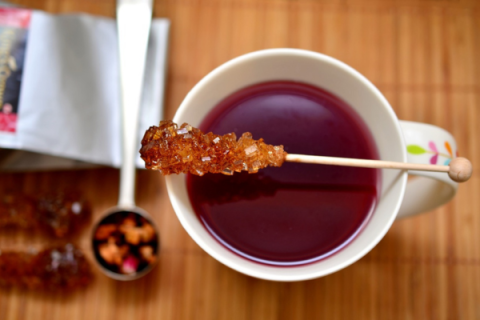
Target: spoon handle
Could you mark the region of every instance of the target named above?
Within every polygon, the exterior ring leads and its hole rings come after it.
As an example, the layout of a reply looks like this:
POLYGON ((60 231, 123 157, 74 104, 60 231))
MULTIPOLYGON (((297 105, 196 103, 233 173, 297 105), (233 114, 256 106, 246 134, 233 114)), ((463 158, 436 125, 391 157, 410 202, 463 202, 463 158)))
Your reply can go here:
POLYGON ((135 189, 135 160, 136 156, 138 123, 146 56, 149 34, 151 23, 153 0, 117 0, 117 19, 119 54, 120 70, 121 112, 122 144, 122 162, 120 174, 120 192, 118 206, 127 208, 135 207, 134 193, 135 189))

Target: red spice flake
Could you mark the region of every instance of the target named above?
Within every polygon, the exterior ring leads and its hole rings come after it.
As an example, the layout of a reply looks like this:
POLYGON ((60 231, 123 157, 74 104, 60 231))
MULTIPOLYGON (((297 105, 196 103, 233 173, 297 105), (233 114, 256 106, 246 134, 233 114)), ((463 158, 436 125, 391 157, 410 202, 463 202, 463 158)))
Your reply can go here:
POLYGON ((103 224, 105 225, 100 225, 95 232, 94 239, 97 240, 107 240, 113 233, 117 231, 117 225, 113 224, 103 224))
POLYGON ((144 246, 140 247, 139 251, 143 259, 144 259, 150 263, 152 263, 154 262, 156 258, 154 254, 154 250, 152 246, 144 246))
POLYGON ((128 255, 124 260, 121 267, 122 273, 127 274, 132 274, 136 272, 139 265, 139 261, 135 256, 131 255, 128 255))

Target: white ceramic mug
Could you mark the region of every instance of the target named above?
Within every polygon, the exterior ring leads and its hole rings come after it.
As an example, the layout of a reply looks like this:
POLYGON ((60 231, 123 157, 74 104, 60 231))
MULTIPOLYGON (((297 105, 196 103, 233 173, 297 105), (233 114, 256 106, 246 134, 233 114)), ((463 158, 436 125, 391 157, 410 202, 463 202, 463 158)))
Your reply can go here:
MULTIPOLYGON (((246 54, 227 62, 214 70, 202 79, 187 95, 178 110, 173 121, 180 124, 186 122, 197 127, 206 115, 223 99, 242 88, 262 82, 277 80, 288 80, 302 82, 322 88, 343 99, 359 114, 371 131, 379 153, 381 160, 420 163, 433 163, 444 164, 454 157, 456 152, 456 144, 451 134, 440 128, 427 124, 399 121, 388 102, 375 86, 359 73, 344 63, 322 54, 298 49, 269 49, 246 54)), ((457 184, 449 179, 447 173, 419 172, 411 172, 419 177, 407 182, 407 171, 384 169, 382 173, 382 187, 380 200, 373 215, 359 235, 344 248, 331 256, 312 264, 289 267, 279 267, 259 264, 236 255, 227 249, 211 236, 198 219, 189 201, 184 175, 166 176, 168 194, 174 209, 183 227, 199 246, 220 262, 240 272, 257 278, 280 281, 294 281, 310 279, 326 275, 348 266, 368 253, 384 236, 396 218, 403 217, 430 210, 450 200, 456 192, 457 184)))

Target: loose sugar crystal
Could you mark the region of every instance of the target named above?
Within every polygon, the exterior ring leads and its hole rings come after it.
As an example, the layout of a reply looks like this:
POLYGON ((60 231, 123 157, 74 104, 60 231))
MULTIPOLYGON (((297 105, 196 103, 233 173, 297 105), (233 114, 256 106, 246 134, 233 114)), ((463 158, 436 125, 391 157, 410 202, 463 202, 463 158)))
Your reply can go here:
POLYGON ((91 206, 78 192, 70 191, 66 192, 47 193, 34 196, 35 197, 20 193, 12 193, 8 192, 0 195, 0 227, 10 227, 15 226, 26 229, 38 229, 49 235, 59 238, 65 238, 77 233, 90 221, 91 213, 91 206))
POLYGON ((161 121, 159 127, 153 126, 147 130, 142 140, 142 146, 140 153, 147 169, 162 171, 163 175, 185 173, 190 173, 201 176, 208 172, 213 173, 222 173, 226 175, 231 175, 235 172, 245 171, 256 173, 260 169, 270 166, 280 167, 284 162, 286 154, 282 146, 274 146, 264 143, 263 139, 255 140, 249 132, 245 133, 237 140, 235 133, 229 133, 222 136, 211 133, 205 133, 185 123, 178 128, 178 125, 170 121, 161 121))
POLYGON ((78 248, 68 243, 63 245, 47 248, 39 252, 7 251, 1 252, 0 257, 0 286, 18 286, 33 289, 60 290, 69 290, 86 285, 91 282, 92 276, 89 263, 82 251, 78 248))

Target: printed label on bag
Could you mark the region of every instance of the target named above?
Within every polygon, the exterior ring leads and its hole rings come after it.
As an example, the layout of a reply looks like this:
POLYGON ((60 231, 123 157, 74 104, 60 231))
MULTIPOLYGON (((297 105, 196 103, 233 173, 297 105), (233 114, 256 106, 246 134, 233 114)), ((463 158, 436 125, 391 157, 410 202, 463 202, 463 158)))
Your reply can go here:
POLYGON ((26 46, 31 15, 31 10, 11 8, 0 8, 0 132, 16 133, 17 118, 19 107, 19 100, 23 70, 26 46))

